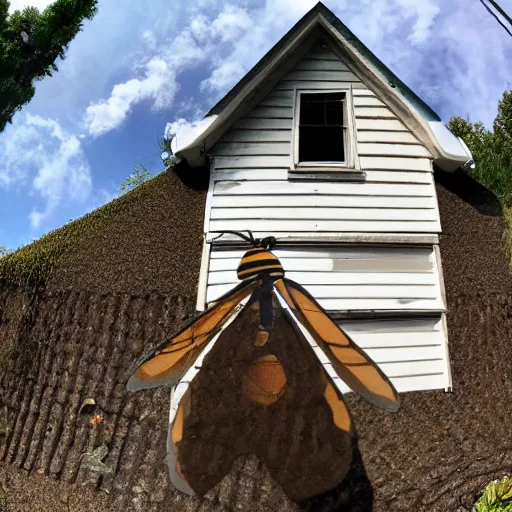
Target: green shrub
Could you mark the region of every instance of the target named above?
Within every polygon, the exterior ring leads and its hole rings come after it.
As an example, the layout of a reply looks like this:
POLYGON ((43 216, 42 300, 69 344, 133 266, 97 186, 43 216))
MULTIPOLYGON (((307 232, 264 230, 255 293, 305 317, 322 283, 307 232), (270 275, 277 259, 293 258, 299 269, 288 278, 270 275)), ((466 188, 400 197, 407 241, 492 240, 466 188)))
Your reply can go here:
POLYGON ((482 495, 474 505, 473 512, 512 512, 512 478, 506 477, 501 480, 496 480, 488 484, 483 491, 482 495))

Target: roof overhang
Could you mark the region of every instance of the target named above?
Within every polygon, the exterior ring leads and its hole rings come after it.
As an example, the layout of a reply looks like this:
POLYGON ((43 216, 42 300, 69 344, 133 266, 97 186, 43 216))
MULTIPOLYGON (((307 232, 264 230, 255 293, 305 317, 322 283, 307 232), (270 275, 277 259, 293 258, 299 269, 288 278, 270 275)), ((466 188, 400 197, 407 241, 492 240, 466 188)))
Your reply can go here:
POLYGON ((300 61, 315 41, 321 37, 355 74, 359 76, 364 83, 384 100, 386 104, 431 153, 436 164, 443 170, 453 171, 472 162, 472 157, 466 145, 448 130, 437 114, 390 70, 327 8, 320 2, 300 20, 247 74, 206 116, 218 115, 209 127, 191 143, 176 153, 178 157, 185 160, 193 167, 204 166, 206 155, 212 147, 235 122, 242 117, 261 101, 272 89, 282 77, 300 61))

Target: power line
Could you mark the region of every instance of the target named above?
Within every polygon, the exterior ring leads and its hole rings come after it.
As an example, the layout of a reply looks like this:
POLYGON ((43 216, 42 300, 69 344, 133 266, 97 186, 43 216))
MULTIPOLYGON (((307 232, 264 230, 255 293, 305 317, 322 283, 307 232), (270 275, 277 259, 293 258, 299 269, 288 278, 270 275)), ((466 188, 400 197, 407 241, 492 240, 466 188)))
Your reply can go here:
POLYGON ((488 0, 502 16, 512 25, 512 19, 495 0, 488 0))
POLYGON ((490 8, 485 2, 484 0, 480 0, 481 3, 486 9, 498 22, 507 32, 512 38, 512 33, 510 30, 500 19, 490 8))

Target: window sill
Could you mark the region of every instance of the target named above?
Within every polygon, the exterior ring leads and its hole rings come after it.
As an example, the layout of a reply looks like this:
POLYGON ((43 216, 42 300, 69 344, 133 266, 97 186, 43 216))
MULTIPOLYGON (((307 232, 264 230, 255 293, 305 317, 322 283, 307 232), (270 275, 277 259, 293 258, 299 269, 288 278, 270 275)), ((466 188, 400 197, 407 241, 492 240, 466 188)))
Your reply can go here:
POLYGON ((288 179, 294 181, 298 180, 317 181, 337 181, 360 182, 365 181, 366 177, 366 173, 359 169, 346 167, 326 166, 321 167, 309 166, 310 167, 300 166, 301 167, 290 168, 288 172, 288 179))

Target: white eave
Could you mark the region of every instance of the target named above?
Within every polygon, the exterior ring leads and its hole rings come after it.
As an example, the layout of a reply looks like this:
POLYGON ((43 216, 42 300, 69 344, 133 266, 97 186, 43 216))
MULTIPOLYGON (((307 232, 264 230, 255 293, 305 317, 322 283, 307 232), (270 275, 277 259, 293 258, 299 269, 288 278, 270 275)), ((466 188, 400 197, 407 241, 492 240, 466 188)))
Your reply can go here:
POLYGON ((441 169, 448 171, 453 171, 460 167, 464 167, 473 163, 473 157, 470 150, 460 137, 455 136, 442 122, 433 121, 429 121, 429 126, 442 152, 435 162, 441 169))
POLYGON ((214 122, 190 144, 176 152, 176 156, 187 161, 191 167, 202 167, 205 163, 205 157, 209 150, 240 116, 254 106, 275 84, 286 71, 290 61, 300 53, 300 49, 312 38, 321 33, 329 38, 334 50, 338 49, 373 89, 398 113, 400 118, 430 151, 436 164, 445 171, 452 171, 470 164, 474 161, 471 153, 461 139, 457 137, 439 120, 429 119, 421 110, 422 104, 438 119, 440 118, 408 88, 400 82, 402 91, 390 82, 390 76, 400 80, 376 58, 323 4, 319 3, 273 48, 280 46, 279 51, 272 50, 248 74, 225 98, 214 122))

